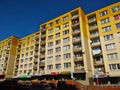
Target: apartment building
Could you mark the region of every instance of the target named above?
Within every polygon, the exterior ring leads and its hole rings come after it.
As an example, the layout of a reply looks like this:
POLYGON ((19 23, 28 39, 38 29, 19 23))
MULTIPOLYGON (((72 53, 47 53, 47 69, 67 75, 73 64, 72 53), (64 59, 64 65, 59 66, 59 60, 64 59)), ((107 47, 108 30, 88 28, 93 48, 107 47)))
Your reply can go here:
POLYGON ((73 10, 60 16, 49 21, 41 25, 40 24, 41 31, 40 29, 41 35, 41 48, 45 48, 46 49, 42 50, 40 55, 41 55, 40 59, 41 61, 45 61, 45 65, 40 68, 45 71, 45 74, 50 74, 59 73, 59 74, 68 72, 70 73, 74 73, 74 74, 76 77, 76 79, 79 79, 84 82, 86 81, 86 85, 89 81, 89 77, 92 75, 90 62, 89 55, 89 48, 87 42, 88 44, 88 37, 86 31, 86 21, 85 14, 81 8, 77 8, 73 10))
POLYGON ((108 83, 108 81, 113 84, 119 82, 120 80, 120 52, 119 48, 120 44, 120 2, 118 2, 100 9, 95 11, 88 14, 85 14, 83 10, 79 7, 75 9, 57 17, 44 23, 40 25, 40 31, 34 33, 19 39, 14 37, 13 39, 11 36, 11 42, 17 42, 9 44, 11 45, 13 44, 12 48, 6 50, 6 48, 9 43, 9 38, 8 38, 4 40, 0 41, 0 74, 3 74, 4 69, 7 52, 8 51, 10 51, 8 60, 14 62, 9 62, 7 63, 11 66, 13 65, 12 69, 9 67, 5 68, 7 70, 6 75, 10 72, 14 72, 9 77, 15 76, 13 77, 22 77, 41 76, 45 76, 43 79, 47 76, 47 79, 53 79, 55 75, 56 77, 57 75, 57 79, 62 79, 60 78, 68 79, 72 78, 76 80, 78 80, 82 83, 87 85, 93 83, 93 79, 96 84, 101 83, 108 83), (13 59, 11 59, 10 55, 13 55, 13 59), (14 56, 12 53, 14 52, 14 56))
POLYGON ((120 49, 119 51, 120 43, 120 2, 113 4, 109 6, 103 8, 94 12, 90 13, 86 15, 87 21, 87 30, 89 34, 88 33, 89 38, 88 39, 89 43, 89 47, 90 51, 92 71, 95 78, 103 78, 109 76, 109 80, 113 83, 115 82, 119 82, 120 80, 120 49))
POLYGON ((37 74, 39 69, 38 70, 39 64, 39 58, 40 52, 39 54, 40 48, 39 50, 40 42, 39 44, 40 40, 39 42, 40 38, 39 40, 40 35, 39 31, 37 32, 36 32, 27 36, 24 37, 18 40, 17 51, 15 52, 17 52, 15 61, 14 66, 15 66, 14 69, 14 78, 17 77, 28 77, 32 75, 37 74))
POLYGON ((17 43, 15 42, 17 42, 19 38, 15 37, 16 36, 13 36, 9 37, 1 41, 0 42, 0 77, 10 78, 13 77, 14 65, 16 54, 16 49, 17 43))

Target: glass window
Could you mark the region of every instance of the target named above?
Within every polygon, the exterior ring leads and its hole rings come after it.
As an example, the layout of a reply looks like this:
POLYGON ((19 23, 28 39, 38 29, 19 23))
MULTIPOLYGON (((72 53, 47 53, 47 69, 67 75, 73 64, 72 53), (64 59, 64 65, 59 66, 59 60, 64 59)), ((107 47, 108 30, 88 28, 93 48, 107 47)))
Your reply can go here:
POLYGON ((116 6, 112 8, 112 12, 116 12, 116 11, 120 10, 120 6, 116 6))
POLYGON ((116 49, 115 48, 115 43, 110 43, 112 44, 107 44, 106 46, 106 50, 116 49))
POLYGON ((49 34, 53 32, 53 29, 51 29, 49 30, 48 31, 49 34))
POLYGON ((64 16, 66 17, 63 17, 63 21, 67 20, 68 18, 68 16, 64 16))
POLYGON ((47 65, 47 69, 49 70, 53 69, 53 65, 47 65))
POLYGON ((56 50, 56 52, 60 52, 61 51, 61 47, 57 47, 56 50))
POLYGON ((71 57, 70 53, 66 53, 68 54, 64 54, 64 59, 69 59, 71 57))
POLYGON ((64 68, 70 68, 71 67, 71 63, 69 61, 68 63, 64 63, 64 68))
POLYGON ((70 45, 65 45, 67 46, 63 46, 63 50, 65 51, 70 50, 70 45))
POLYGON ((47 62, 52 62, 53 58, 54 57, 48 57, 47 60, 47 62))
POLYGON ((111 60, 118 59, 118 54, 116 53, 110 53, 112 54, 107 54, 108 60, 111 60))
POLYGON ((114 20, 119 20, 120 18, 120 14, 114 16, 114 20))
POLYGON ((106 10, 102 12, 100 12, 100 16, 104 16, 108 14, 108 11, 106 10))
POLYGON ((60 44, 62 42, 60 40, 56 40, 56 45, 60 44))
POLYGON ((61 64, 57 64, 55 65, 56 69, 60 69, 61 68, 61 64))
POLYGON ((56 55, 55 59, 56 57, 56 60, 61 60, 61 55, 56 55))
POLYGON ((70 26, 69 25, 68 21, 67 23, 63 24, 63 28, 70 26))
POLYGON ((106 32, 111 30, 111 26, 107 26, 102 28, 103 32, 106 32))
POLYGON ((49 47, 53 46, 53 42, 49 42, 48 44, 48 48, 49 47))
POLYGON ((63 39, 63 43, 69 42, 70 41, 70 37, 65 38, 63 39))
POLYGON ((58 19, 57 21, 56 19, 56 24, 59 24, 60 23, 60 19, 58 19))
POLYGON ((60 33, 56 33, 56 38, 60 37, 60 33))
POLYGON ((117 23, 116 26, 117 29, 120 28, 120 23, 117 23))
POLYGON ((101 20, 101 24, 104 24, 110 22, 109 18, 104 18, 106 19, 101 20))
POLYGON ((110 70, 120 70, 120 64, 109 64, 110 70))
POLYGON ((53 53, 53 49, 49 49, 48 52, 48 54, 52 54, 53 53))
POLYGON ((60 26, 58 26, 57 25, 56 30, 60 30, 60 26))
POLYGON ((48 40, 49 40, 53 39, 53 35, 49 35, 51 36, 48 36, 48 40))
POLYGON ((63 30, 63 35, 69 34, 69 29, 64 31, 63 30))
POLYGON ((120 32, 117 33, 118 38, 120 38, 120 32))
POLYGON ((104 40, 107 41, 105 40, 109 40, 113 39, 113 34, 108 35, 104 36, 104 40))

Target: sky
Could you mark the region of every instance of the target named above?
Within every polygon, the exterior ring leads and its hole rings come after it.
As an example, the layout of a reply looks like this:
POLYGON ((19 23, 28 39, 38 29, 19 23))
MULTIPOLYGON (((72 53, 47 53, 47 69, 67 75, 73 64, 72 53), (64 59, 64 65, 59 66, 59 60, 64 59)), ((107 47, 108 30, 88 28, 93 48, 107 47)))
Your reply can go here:
POLYGON ((120 0, 0 0, 0 40, 2 40, 8 37, 13 35, 21 38, 28 35, 40 30, 39 25, 40 27, 40 24, 44 23, 67 12, 68 12, 78 7, 82 7, 85 13, 89 13, 104 7, 108 5, 112 4, 119 1, 120 0))

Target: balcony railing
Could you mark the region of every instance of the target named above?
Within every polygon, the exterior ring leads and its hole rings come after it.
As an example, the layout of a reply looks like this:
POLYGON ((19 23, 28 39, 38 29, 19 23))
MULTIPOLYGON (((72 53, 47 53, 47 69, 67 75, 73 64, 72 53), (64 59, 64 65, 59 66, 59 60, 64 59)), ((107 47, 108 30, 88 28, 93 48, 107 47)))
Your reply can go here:
POLYGON ((90 35, 90 38, 95 38, 99 37, 99 33, 95 34, 90 35))
POLYGON ((88 22, 91 23, 96 22, 96 18, 91 18, 93 19, 89 19, 88 22))
POLYGON ((96 25, 92 26, 90 26, 89 31, 93 31, 98 29, 98 26, 96 25))
POLYGON ((85 72, 84 67, 85 66, 78 66, 80 67, 75 67, 75 71, 76 73, 81 72, 85 72))
POLYGON ((95 66, 104 65, 103 60, 98 60, 100 61, 94 61, 94 64, 95 66))
POLYGON ((101 45, 100 42, 95 42, 97 43, 93 43, 92 42, 91 47, 97 47, 101 45))
POLYGON ((81 61, 83 61, 83 57, 81 56, 79 57, 74 57, 74 61, 76 62, 81 61))
POLYGON ((80 16, 77 14, 73 16, 72 15, 72 19, 78 18, 80 16))
POLYGON ((80 30, 77 30, 73 31, 72 35, 74 36, 80 34, 80 30))
POLYGON ((80 47, 73 47, 73 52, 78 52, 82 51, 82 48, 80 47))
POLYGON ((77 43, 81 42, 81 39, 79 38, 73 38, 73 43, 77 43))

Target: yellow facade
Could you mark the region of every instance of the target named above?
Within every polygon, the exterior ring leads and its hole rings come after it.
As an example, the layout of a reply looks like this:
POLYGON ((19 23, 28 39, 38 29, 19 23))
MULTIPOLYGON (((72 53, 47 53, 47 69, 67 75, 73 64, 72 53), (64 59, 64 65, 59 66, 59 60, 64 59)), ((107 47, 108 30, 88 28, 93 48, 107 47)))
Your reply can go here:
MULTIPOLYGON (((85 14, 83 10, 79 7, 75 9, 57 17, 44 23, 40 25, 40 31, 34 33, 19 39, 14 37, 10 51, 11 54, 11 58, 15 58, 15 64, 13 60, 14 66, 11 70, 13 73, 15 78, 16 77, 24 76, 45 75, 49 75, 55 73, 63 74, 64 73, 74 73, 74 79, 78 80, 82 83, 87 85, 93 83, 92 79, 110 76, 111 78, 114 77, 119 77, 120 75, 120 50, 118 49, 120 45, 120 2, 118 2, 111 5, 105 7, 101 9, 95 11, 88 14, 85 14), (13 70, 14 67, 14 71, 13 70)), ((2 75, 2 65, 4 62, 3 63, 2 58, 6 55, 4 51, 4 46, 8 45, 7 44, 7 40, 9 39, 4 39, 6 40, 0 41, 0 54, 1 62, 0 71, 2 75)), ((10 66, 8 70, 9 72, 10 70, 10 66)))

